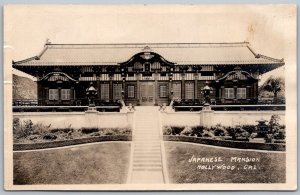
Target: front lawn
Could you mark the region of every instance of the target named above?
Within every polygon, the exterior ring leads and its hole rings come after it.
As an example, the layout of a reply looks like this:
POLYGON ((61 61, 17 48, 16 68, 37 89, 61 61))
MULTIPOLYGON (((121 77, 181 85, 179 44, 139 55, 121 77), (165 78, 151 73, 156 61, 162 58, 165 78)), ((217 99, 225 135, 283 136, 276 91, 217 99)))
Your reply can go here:
POLYGON ((72 147, 56 149, 24 152, 14 152, 13 156, 14 164, 14 170, 13 174, 14 180, 14 184, 18 185, 27 184, 104 184, 125 183, 129 166, 130 150, 130 143, 121 143, 103 143, 88 145, 84 145, 72 147))
POLYGON ((285 161, 286 160, 285 153, 281 152, 277 153, 229 149, 207 146, 199 144, 194 144, 170 142, 165 142, 165 147, 170 183, 284 183, 285 181, 286 166, 285 161), (254 160, 251 162, 245 162, 246 158, 254 160), (192 161, 196 158, 196 162, 192 161), (194 159, 190 162, 188 161, 194 159))

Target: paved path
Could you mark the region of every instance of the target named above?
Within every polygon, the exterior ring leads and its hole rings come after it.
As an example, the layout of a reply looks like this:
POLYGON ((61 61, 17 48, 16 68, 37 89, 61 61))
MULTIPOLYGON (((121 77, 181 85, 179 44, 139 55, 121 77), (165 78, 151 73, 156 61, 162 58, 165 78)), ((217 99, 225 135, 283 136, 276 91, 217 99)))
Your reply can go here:
POLYGON ((148 106, 140 106, 136 108, 135 129, 133 139, 133 144, 132 165, 129 177, 129 183, 138 184, 147 184, 164 183, 163 171, 161 149, 161 141, 159 125, 159 116, 158 107, 148 106))

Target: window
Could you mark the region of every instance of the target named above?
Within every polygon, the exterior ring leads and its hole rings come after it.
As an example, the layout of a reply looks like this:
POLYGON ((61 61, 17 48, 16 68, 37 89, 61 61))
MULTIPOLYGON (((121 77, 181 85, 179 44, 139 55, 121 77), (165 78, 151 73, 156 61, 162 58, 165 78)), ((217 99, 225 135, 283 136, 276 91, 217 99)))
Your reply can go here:
POLYGON ((174 98, 178 98, 181 99, 181 83, 173 83, 173 94, 174 98))
POLYGON ((185 99, 194 99, 194 83, 192 82, 186 82, 185 85, 185 99))
POLYGON ((58 89, 49 89, 49 100, 58 100, 59 98, 59 94, 58 89))
POLYGON ((101 100, 108 100, 109 98, 109 84, 102 84, 100 85, 101 95, 100 96, 101 100))
POLYGON ((228 99, 234 99, 235 95, 234 97, 234 88, 225 88, 225 98, 228 99))
POLYGON ((162 98, 167 97, 167 86, 165 85, 161 85, 160 88, 160 97, 162 98))
POLYGON ((237 99, 246 99, 246 88, 237 88, 237 99))
POLYGON ((135 87, 131 85, 129 86, 128 87, 128 98, 134 98, 135 97, 134 93, 135 91, 134 87, 135 89, 135 87))
POLYGON ((69 89, 61 89, 61 99, 64 100, 70 100, 71 98, 71 94, 70 96, 71 92, 70 94, 71 90, 69 89))
POLYGON ((122 99, 122 84, 118 84, 116 82, 113 86, 113 99, 118 100, 122 99))

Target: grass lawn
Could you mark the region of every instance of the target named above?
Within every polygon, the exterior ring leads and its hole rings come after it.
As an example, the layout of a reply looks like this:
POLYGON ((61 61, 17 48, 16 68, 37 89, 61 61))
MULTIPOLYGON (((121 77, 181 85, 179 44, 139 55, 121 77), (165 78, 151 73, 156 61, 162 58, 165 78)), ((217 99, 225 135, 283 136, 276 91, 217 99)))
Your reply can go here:
POLYGON ((130 150, 130 142, 126 143, 118 142, 111 142, 109 143, 103 143, 88 145, 84 145, 73 147, 57 149, 35 151, 23 152, 14 152, 13 159, 14 157, 14 184, 102 184, 125 183, 127 178, 127 174, 129 166, 130 150))
POLYGON ((285 183, 285 175, 286 171, 285 166, 285 159, 286 161, 285 153, 273 153, 254 151, 240 150, 236 150, 224 148, 218 148, 202 145, 183 143, 169 142, 165 142, 165 146, 170 183, 175 183, 285 183), (251 158, 255 158, 257 162, 239 162, 232 159, 232 157, 251 158), (193 155, 200 161, 195 161, 189 162, 193 155), (203 160, 205 158, 215 158, 210 162, 203 160), (216 166, 222 166, 223 168, 219 169, 216 166), (224 164, 227 168, 223 169, 224 164), (220 161, 216 159, 217 157, 220 161))

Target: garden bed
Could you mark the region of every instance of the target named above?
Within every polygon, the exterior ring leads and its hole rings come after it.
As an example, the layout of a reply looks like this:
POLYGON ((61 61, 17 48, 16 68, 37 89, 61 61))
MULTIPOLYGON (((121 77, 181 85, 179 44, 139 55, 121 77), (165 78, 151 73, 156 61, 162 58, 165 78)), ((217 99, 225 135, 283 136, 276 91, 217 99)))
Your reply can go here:
POLYGON ((170 141, 189 142, 216 146, 232 148, 247 149, 265 150, 276 151, 285 151, 286 149, 285 144, 279 143, 257 143, 241 141, 226 140, 222 140, 213 138, 195 137, 189 136, 166 136, 167 135, 163 136, 163 141, 170 141))
POLYGON ((65 146, 81 144, 94 142, 111 141, 128 141, 132 140, 132 133, 131 127, 109 128, 84 128, 76 129, 71 127, 71 125, 65 128, 51 128, 51 125, 47 125, 40 123, 33 124, 31 120, 26 120, 22 121, 18 118, 14 118, 13 130, 14 150, 23 150, 38 149, 58 147, 65 146))
POLYGON ((14 151, 27 150, 44 149, 47 148, 51 148, 67 146, 74 145, 89 143, 97 142, 114 141, 130 141, 132 140, 132 136, 126 135, 114 135, 112 136, 105 136, 91 137, 76 139, 67 140, 53 141, 41 142, 37 143, 15 144, 13 145, 13 149, 14 151))

